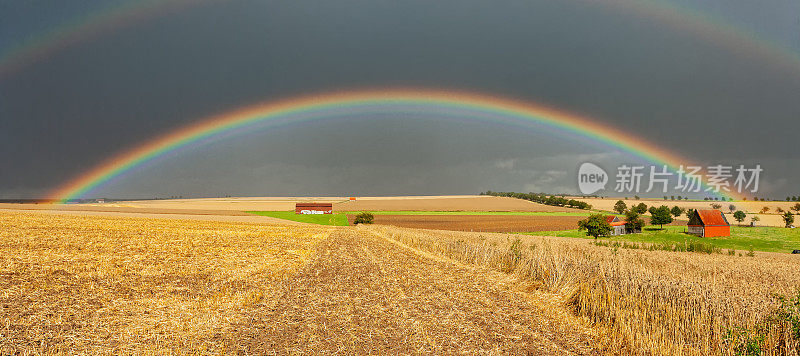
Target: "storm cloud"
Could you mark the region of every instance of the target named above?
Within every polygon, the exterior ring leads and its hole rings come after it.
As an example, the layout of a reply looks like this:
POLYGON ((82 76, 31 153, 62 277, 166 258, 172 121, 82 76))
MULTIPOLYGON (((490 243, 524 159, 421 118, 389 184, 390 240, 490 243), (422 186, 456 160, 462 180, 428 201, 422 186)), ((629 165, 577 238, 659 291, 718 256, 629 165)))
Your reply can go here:
MULTIPOLYGON (((466 90, 536 102, 586 115, 702 164, 763 164, 763 196, 800 195, 800 156, 796 137, 800 126, 800 70, 793 71, 727 45, 600 2, 582 1, 234 1, 213 2, 150 18, 77 42, 0 78, 0 198, 40 197, 107 159, 202 118, 260 102, 311 93, 354 89, 404 87, 466 90)), ((610 165, 635 159, 626 153, 572 136, 554 137, 535 125, 524 129, 424 115, 394 115, 387 113, 280 127, 228 138, 160 160, 93 192, 97 196, 124 197, 251 195, 336 195, 461 194, 491 189, 575 193, 575 170, 582 161, 603 161, 610 165)), ((769 10, 753 11, 750 2, 703 2, 698 8, 799 53, 800 23, 784 13, 800 7, 787 0, 758 6, 769 10)), ((36 1, 23 4, 3 3, 2 12, 17 20, 3 25, 0 43, 9 51, 18 40, 82 13, 68 2, 36 1)))

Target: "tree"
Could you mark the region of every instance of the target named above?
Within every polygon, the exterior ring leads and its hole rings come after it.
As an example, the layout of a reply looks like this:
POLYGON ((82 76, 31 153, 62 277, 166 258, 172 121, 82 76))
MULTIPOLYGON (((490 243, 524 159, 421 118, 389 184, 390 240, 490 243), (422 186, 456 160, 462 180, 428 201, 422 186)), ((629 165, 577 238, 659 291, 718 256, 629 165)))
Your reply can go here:
POLYGON ((757 216, 752 216, 751 219, 751 225, 753 225, 754 226, 759 220, 760 222, 760 218, 757 216))
POLYGON ((634 211, 627 211, 625 218, 626 223, 625 225, 627 232, 640 232, 645 224, 643 219, 641 218, 639 214, 634 211))
POLYGON ((372 213, 366 212, 362 212, 357 215, 356 216, 353 223, 354 225, 363 224, 372 224, 374 220, 374 216, 372 213))
POLYGON ((618 200, 615 204, 613 208, 614 211, 620 214, 622 214, 627 210, 627 206, 625 202, 621 200, 618 200))
POLYGON ((766 214, 770 209, 769 207, 765 206, 763 207, 762 208, 760 212, 762 214, 766 214))
POLYGON ((744 220, 746 217, 746 213, 740 210, 737 210, 733 215, 735 220, 741 224, 744 220))
POLYGON ((578 222, 578 229, 581 231, 585 230, 587 235, 596 238, 599 236, 608 236, 612 230, 611 226, 606 220, 605 216, 602 214, 592 214, 587 218, 578 222))
POLYGON ((684 209, 678 206, 674 206, 671 210, 671 214, 676 218, 680 217, 684 212, 684 209))
POLYGON ((649 211, 651 215, 651 225, 660 225, 663 231, 663 225, 666 224, 672 223, 674 219, 668 206, 663 205, 657 208, 655 207, 650 207, 649 211))
POLYGON ((689 209, 687 210, 685 214, 687 218, 687 219, 691 219, 692 216, 695 210, 696 209, 689 209))
POLYGON ((648 210, 648 208, 646 204, 644 203, 640 203, 631 208, 633 211, 638 213, 639 214, 643 214, 647 212, 648 210))
POLYGON ((797 203, 793 205, 790 209, 796 212, 796 213, 800 213, 800 203, 797 203))
POLYGON ((712 203, 711 205, 712 209, 719 209, 723 206, 720 204, 716 203, 712 203))
POLYGON ((732 213, 737 210, 737 207, 735 205, 731 204, 730 204, 728 208, 731 213, 732 213))
POLYGON ((792 213, 787 211, 782 216, 783 219, 785 223, 785 227, 789 228, 793 224, 795 219, 793 214, 792 213))

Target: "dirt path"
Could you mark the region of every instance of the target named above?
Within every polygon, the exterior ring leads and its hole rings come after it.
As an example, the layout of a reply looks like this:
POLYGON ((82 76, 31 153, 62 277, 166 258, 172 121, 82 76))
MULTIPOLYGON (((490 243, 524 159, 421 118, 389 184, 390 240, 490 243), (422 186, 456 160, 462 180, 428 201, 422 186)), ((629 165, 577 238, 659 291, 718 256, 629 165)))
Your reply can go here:
POLYGON ((492 274, 420 252, 359 229, 348 228, 337 231, 320 246, 318 256, 301 274, 285 287, 283 296, 275 304, 250 311, 254 319, 236 327, 237 332, 223 336, 228 347, 253 353, 265 352, 294 353, 342 352, 347 353, 447 353, 584 354, 592 352, 590 336, 562 323, 545 296, 518 292, 498 282, 492 274))

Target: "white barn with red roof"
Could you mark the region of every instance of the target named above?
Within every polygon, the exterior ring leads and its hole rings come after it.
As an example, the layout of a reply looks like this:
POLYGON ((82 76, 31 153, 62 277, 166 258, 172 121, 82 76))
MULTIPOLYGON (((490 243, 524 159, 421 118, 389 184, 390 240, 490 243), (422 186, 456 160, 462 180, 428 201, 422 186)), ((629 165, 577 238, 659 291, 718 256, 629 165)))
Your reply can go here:
POLYGON ((612 229, 610 235, 613 236, 623 235, 627 233, 625 224, 626 222, 618 218, 618 216, 609 215, 605 216, 606 221, 611 225, 612 229))

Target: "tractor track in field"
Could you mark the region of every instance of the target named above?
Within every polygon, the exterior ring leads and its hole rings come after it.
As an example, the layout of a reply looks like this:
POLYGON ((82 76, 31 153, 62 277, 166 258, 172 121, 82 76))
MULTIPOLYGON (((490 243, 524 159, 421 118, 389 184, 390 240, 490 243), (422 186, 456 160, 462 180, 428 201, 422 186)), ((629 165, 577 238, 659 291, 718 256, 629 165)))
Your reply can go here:
POLYGON ((344 228, 336 231, 318 247, 317 256, 300 274, 285 285, 282 296, 275 302, 249 310, 252 319, 235 327, 235 332, 223 336, 227 347, 250 353, 270 353, 281 354, 335 352, 359 353, 438 353, 587 354, 592 352, 592 336, 584 329, 571 327, 553 309, 555 304, 546 300, 548 296, 522 293, 503 283, 499 283, 495 274, 417 250, 364 229, 344 228))

